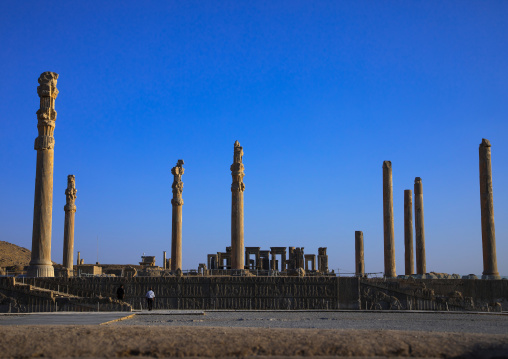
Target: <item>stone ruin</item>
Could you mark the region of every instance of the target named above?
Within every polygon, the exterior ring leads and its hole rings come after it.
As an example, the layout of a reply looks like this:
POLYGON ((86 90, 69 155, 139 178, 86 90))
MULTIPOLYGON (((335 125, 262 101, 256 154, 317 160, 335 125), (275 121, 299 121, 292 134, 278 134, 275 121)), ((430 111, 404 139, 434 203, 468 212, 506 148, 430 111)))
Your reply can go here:
MULTIPOLYGON (((304 247, 272 247, 268 250, 263 250, 259 247, 244 247, 244 166, 243 161, 244 151, 238 140, 233 147, 233 162, 230 167, 232 179, 231 190, 231 245, 223 252, 208 255, 207 262, 191 273, 207 273, 213 275, 223 270, 241 271, 229 274, 237 275, 247 271, 265 271, 290 275, 295 272, 329 274, 327 248, 319 248, 317 257, 313 254, 304 254, 304 247)), ((53 192, 53 171, 55 142, 54 131, 56 118, 55 101, 59 93, 56 86, 59 75, 53 72, 44 72, 39 76, 37 91, 40 101, 37 117, 38 136, 33 145, 37 153, 31 261, 27 270, 27 277, 53 277, 55 271, 51 259, 51 240, 53 192)), ((405 277, 414 275, 432 278, 427 272, 426 262, 422 178, 414 177, 414 200, 410 189, 404 192, 404 209, 405 277)), ((491 143, 483 138, 479 148, 482 244, 483 256, 483 279, 499 279, 496 251, 491 162, 491 143)), ((161 270, 165 274, 177 273, 185 274, 182 270, 182 210, 184 202, 182 197, 183 187, 184 161, 179 159, 171 171, 173 178, 171 258, 164 258, 161 270)), ((383 168, 384 278, 396 278, 393 198, 392 161, 383 161, 383 168)), ((71 277, 78 269, 91 273, 98 273, 99 269, 87 268, 78 254, 77 266, 73 266, 75 201, 76 197, 75 177, 69 174, 66 194, 63 265, 61 271, 66 272, 65 277, 71 277)), ((355 235, 355 276, 364 278, 363 232, 357 231, 355 235)), ((139 264, 145 268, 155 267, 155 257, 149 264, 144 261, 139 264)))
MULTIPOLYGON (((318 248, 317 265, 316 269, 316 254, 304 254, 304 247, 270 247, 270 250, 261 250, 261 247, 245 247, 244 254, 245 261, 244 270, 248 270, 251 273, 261 275, 269 275, 275 273, 290 275, 295 275, 301 269, 310 274, 329 274, 328 265, 328 257, 326 253, 326 247, 318 248)), ((228 270, 236 270, 232 267, 231 254, 232 252, 231 247, 226 247, 226 251, 215 254, 207 254, 207 266, 209 275, 226 275, 228 270)))

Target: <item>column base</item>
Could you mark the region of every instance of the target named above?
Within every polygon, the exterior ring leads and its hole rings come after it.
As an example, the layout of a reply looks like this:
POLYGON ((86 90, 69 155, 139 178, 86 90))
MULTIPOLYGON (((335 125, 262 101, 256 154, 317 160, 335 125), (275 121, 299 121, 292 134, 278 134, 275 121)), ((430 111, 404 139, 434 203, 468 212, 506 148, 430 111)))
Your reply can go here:
POLYGON ((53 265, 47 265, 37 264, 35 265, 29 265, 28 269, 27 270, 27 277, 54 277, 54 270, 53 265))
POLYGON ((488 280, 497 280, 501 279, 500 275, 498 274, 483 274, 482 277, 482 281, 483 279, 488 280))

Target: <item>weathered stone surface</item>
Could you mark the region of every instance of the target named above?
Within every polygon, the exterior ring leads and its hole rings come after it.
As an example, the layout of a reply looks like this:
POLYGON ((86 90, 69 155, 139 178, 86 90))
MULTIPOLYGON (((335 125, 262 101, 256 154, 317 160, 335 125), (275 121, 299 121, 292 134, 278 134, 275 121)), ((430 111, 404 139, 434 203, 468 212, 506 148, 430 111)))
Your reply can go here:
POLYGON ((231 226, 231 269, 244 269, 244 209, 243 194, 245 187, 243 182, 244 172, 244 166, 242 162, 243 158, 243 148, 237 140, 234 145, 234 161, 230 168, 232 175, 232 183, 231 187, 232 197, 231 226))
POLYGON ((171 172, 174 176, 174 180, 172 185, 173 199, 171 200, 172 206, 172 235, 171 258, 171 270, 182 269, 182 207, 184 203, 182 197, 183 187, 183 183, 181 179, 185 169, 183 167, 184 161, 180 159, 175 167, 172 168, 171 172))
POLYGON ((321 273, 329 273, 328 262, 327 247, 321 247, 319 248, 318 249, 318 271, 321 273))
POLYGON ((414 185, 415 203, 415 226, 416 248, 416 260, 417 274, 426 274, 426 264, 425 241, 424 218, 423 196, 422 181, 420 177, 416 177, 414 185))
POLYGON ((53 195, 53 185, 54 139, 53 135, 54 131, 56 117, 55 102, 58 92, 56 87, 58 74, 51 72, 43 72, 38 80, 39 84, 37 91, 40 98, 40 107, 37 112, 38 126, 38 136, 35 140, 34 147, 37 153, 36 177, 34 203, 33 231, 32 238, 32 254, 30 264, 28 268, 27 275, 33 277, 54 277, 54 271, 51 260, 52 203, 53 195))
POLYGON ((383 161, 383 214, 384 236, 384 275, 389 278, 396 277, 395 254, 394 225, 393 206, 393 196, 392 173, 392 165, 390 161, 383 161))
POLYGON ((77 191, 75 187, 75 175, 68 175, 68 182, 66 191, 65 189, 66 200, 66 204, 64 207, 65 214, 64 235, 63 262, 63 267, 67 269, 71 274, 73 269, 73 262, 74 240, 74 224, 76 208, 75 202, 76 196, 77 191))
POLYGON ((355 275, 358 276, 363 276, 365 273, 364 257, 364 253, 363 232, 361 231, 355 231, 355 275))
POLYGON ((479 162, 480 184, 481 206, 482 247, 483 255, 483 263, 484 267, 483 276, 486 279, 495 279, 499 278, 497 266, 497 259, 495 237, 494 207, 493 200, 492 172, 491 163, 491 145, 488 139, 483 139, 479 147, 479 162))
POLYGON ((412 190, 404 190, 404 236, 405 258, 405 275, 410 275, 414 274, 414 264, 413 241, 413 229, 412 206, 412 190))

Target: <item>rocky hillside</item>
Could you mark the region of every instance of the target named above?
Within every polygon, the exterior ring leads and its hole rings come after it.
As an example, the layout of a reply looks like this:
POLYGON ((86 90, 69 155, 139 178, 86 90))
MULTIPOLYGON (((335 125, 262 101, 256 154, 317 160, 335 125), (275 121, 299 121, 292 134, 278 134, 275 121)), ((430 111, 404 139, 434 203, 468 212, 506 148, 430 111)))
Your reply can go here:
POLYGON ((31 251, 27 249, 4 241, 0 241, 0 267, 4 267, 19 266, 23 267, 28 265, 30 261, 31 257, 31 251))

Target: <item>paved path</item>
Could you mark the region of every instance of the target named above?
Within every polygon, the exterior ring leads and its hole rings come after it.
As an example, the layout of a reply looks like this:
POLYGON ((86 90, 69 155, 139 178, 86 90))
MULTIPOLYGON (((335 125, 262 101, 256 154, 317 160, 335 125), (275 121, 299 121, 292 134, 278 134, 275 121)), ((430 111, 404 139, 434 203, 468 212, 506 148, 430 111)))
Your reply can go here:
POLYGON ((508 333, 508 314, 492 314, 414 312, 366 312, 354 311, 348 312, 332 311, 194 311, 163 310, 148 312, 101 312, 75 313, 71 312, 51 313, 16 314, 0 314, 0 325, 97 325, 111 322, 115 326, 131 326, 135 325, 150 326, 177 326, 206 327, 283 328, 340 329, 390 330, 459 333, 504 334, 508 333))
POLYGON ((269 311, 251 312, 247 311, 227 312, 217 311, 195 312, 182 315, 175 311, 143 312, 130 319, 112 324, 122 326, 139 325, 162 326, 234 327, 269 328, 303 328, 326 329, 350 329, 420 331, 433 332, 462 333, 508 334, 508 315, 491 313, 483 314, 460 313, 406 312, 369 312, 305 311, 299 312, 269 311))
POLYGON ((126 317, 134 313, 126 312, 90 312, 86 313, 64 312, 59 313, 41 313, 19 314, 0 314, 0 325, 80 325, 96 325, 101 324, 126 317))

